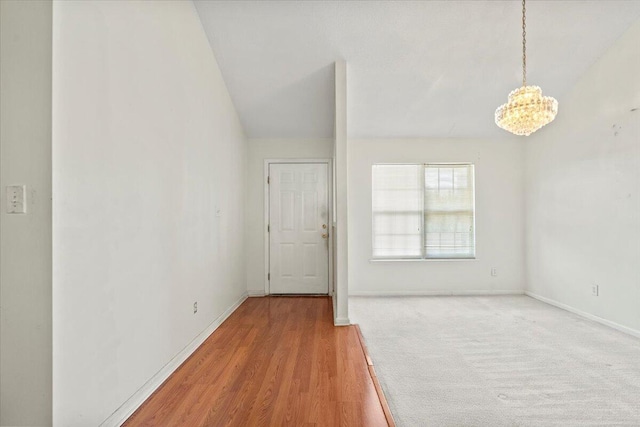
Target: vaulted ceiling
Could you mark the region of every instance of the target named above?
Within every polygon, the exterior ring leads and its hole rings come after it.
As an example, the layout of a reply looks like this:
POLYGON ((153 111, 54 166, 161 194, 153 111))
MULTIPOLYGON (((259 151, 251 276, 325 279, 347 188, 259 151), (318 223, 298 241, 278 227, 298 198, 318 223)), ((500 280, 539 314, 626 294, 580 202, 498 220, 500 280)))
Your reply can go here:
MULTIPOLYGON (((501 137, 506 133, 495 126, 492 116, 496 107, 505 102, 509 92, 521 84, 521 1, 400 1, 378 2, 350 1, 215 1, 197 0, 195 4, 232 98, 249 138, 331 137, 333 133, 334 98, 333 90, 333 62, 338 59, 347 60, 349 137, 501 137)), ((562 115, 562 100, 580 77, 640 15, 640 1, 541 1, 527 2, 527 37, 528 83, 542 86, 544 94, 557 97, 562 115)))

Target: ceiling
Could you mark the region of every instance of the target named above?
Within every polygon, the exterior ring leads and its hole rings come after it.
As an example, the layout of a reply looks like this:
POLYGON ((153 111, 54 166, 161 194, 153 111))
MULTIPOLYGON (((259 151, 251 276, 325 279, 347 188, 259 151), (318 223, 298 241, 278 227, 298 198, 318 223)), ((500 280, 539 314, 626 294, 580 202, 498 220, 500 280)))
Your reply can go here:
MULTIPOLYGON (((333 62, 338 59, 346 59, 348 70, 348 135, 359 138, 407 137, 499 137, 507 134, 495 126, 493 116, 495 109, 506 101, 508 92, 521 85, 521 1, 399 1, 377 2, 349 1, 215 1, 195 0, 196 7, 247 135, 251 138, 320 138, 333 136, 334 109, 333 62)), ((562 115, 562 100, 578 79, 640 15, 640 1, 581 1, 539 1, 527 2, 527 53, 528 83, 542 86, 543 94, 557 97, 562 115)))

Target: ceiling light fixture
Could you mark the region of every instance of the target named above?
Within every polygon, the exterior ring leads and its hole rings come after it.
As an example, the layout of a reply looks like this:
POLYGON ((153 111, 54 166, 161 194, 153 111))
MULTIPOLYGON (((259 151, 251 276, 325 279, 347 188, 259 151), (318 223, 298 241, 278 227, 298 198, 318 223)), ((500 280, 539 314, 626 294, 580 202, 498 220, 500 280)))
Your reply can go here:
POLYGON ((522 14, 523 82, 522 87, 515 89, 509 94, 507 103, 500 106, 495 113, 495 122, 499 127, 517 135, 523 135, 527 136, 553 121, 557 115, 558 103, 553 97, 543 96, 541 88, 537 86, 526 86, 526 0, 522 0, 522 14))

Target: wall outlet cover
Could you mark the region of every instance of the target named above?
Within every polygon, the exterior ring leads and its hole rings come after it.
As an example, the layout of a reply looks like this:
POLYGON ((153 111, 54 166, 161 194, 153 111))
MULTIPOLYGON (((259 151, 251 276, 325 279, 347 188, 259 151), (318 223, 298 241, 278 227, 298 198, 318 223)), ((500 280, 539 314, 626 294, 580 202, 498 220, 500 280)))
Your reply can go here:
POLYGON ((14 185, 12 186, 6 186, 6 212, 10 214, 26 214, 26 185, 14 185))

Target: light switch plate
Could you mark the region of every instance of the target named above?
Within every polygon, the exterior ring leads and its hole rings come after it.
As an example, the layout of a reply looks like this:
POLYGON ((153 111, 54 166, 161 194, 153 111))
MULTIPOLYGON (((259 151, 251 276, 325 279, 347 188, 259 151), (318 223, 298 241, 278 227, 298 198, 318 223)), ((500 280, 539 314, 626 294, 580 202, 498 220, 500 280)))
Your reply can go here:
POLYGON ((12 214, 26 214, 26 186, 22 185, 15 185, 13 186, 7 186, 6 191, 7 213, 12 214))

